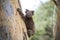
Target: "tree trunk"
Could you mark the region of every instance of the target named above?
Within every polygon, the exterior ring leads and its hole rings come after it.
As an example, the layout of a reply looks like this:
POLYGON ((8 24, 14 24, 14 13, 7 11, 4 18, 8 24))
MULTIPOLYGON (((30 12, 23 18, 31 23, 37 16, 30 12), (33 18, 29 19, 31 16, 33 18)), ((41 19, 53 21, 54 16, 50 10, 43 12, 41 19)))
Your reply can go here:
POLYGON ((56 11, 57 13, 57 17, 55 30, 54 35, 55 33, 54 38, 54 40, 60 40, 60 0, 53 0, 53 1, 57 7, 56 11))
MULTIPOLYGON (((0 0, 0 40, 29 40, 27 34, 26 28, 24 23, 21 17, 17 11, 17 10, 15 9, 20 8, 19 5, 18 0, 0 0)), ((20 6, 21 6, 21 5, 20 4, 20 6)))

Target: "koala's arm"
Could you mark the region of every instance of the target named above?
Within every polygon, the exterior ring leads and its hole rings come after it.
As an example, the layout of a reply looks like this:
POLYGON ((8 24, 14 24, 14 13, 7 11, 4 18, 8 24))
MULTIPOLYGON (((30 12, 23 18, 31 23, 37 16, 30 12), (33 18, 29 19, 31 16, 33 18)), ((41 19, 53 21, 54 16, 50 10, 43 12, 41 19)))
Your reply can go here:
POLYGON ((24 15, 21 9, 19 8, 17 8, 17 11, 19 12, 19 16, 20 14, 23 20, 24 19, 24 15))
POLYGON ((21 12, 23 11, 19 8, 17 8, 17 12, 18 11, 20 15, 25 15, 21 12))

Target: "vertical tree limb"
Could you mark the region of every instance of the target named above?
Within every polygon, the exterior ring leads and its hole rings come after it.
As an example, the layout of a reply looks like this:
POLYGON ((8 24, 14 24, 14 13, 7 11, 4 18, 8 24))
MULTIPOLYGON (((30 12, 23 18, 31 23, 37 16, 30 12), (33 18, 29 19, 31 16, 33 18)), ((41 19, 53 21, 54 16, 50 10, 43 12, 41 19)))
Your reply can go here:
POLYGON ((19 8, 18 0, 0 0, 0 40, 23 40, 24 35, 24 31, 26 36, 24 40, 26 40, 27 37, 27 40, 29 40, 27 34, 24 22, 23 21, 16 9, 19 8))
POLYGON ((55 33, 54 38, 54 40, 60 40, 60 0, 53 0, 53 1, 57 7, 56 9, 57 15, 56 25, 55 30, 57 32, 53 32, 55 33))

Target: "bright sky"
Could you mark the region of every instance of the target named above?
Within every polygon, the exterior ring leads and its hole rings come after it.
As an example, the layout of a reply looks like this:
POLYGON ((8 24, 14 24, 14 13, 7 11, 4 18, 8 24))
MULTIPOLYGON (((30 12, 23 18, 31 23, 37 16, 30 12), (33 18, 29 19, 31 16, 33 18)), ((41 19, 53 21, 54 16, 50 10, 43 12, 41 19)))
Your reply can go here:
POLYGON ((44 3, 50 0, 20 0, 23 12, 25 12, 25 9, 34 10, 41 4, 42 1, 44 3))

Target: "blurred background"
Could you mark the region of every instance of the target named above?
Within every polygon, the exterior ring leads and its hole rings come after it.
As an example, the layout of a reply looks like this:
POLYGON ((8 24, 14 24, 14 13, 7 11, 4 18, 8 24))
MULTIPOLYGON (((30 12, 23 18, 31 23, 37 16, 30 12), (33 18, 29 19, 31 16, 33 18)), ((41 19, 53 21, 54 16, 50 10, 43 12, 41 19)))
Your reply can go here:
POLYGON ((53 34, 53 30, 55 25, 56 19, 56 14, 55 10, 56 8, 54 4, 51 0, 19 0, 21 1, 22 9, 25 15, 25 9, 34 10, 35 12, 33 18, 35 25, 36 32, 35 35, 34 35, 29 39, 34 40, 53 40, 54 39, 53 34))

